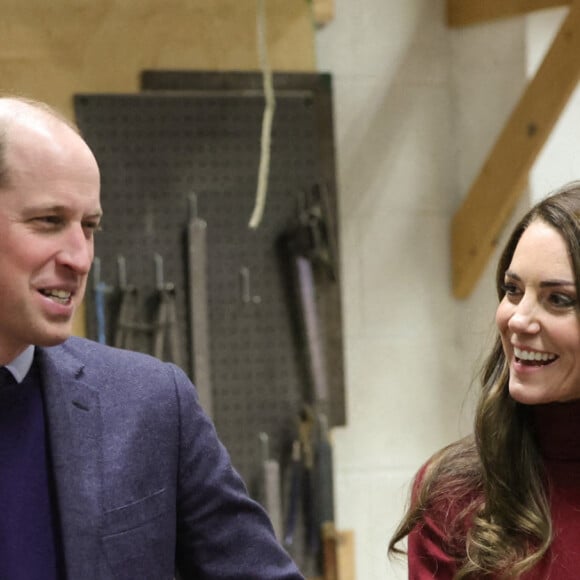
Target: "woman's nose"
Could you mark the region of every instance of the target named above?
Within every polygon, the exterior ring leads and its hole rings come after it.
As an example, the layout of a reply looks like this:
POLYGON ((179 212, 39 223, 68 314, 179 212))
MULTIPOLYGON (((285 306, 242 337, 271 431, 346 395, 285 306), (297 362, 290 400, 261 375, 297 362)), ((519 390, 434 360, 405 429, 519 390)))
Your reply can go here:
POLYGON ((536 302, 532 300, 523 299, 515 308, 508 322, 508 326, 514 333, 537 333, 540 329, 540 325, 537 314, 538 314, 538 306, 536 302))

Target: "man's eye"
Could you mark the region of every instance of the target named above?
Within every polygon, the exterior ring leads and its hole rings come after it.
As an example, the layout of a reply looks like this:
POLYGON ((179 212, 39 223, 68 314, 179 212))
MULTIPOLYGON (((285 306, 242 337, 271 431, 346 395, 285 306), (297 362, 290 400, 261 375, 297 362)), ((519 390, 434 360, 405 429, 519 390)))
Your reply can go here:
POLYGON ((58 225, 62 224, 63 219, 59 216, 53 215, 49 215, 45 216, 42 216, 35 218, 35 221, 39 222, 43 224, 52 225, 58 225))
POLYGON ((83 225, 84 228, 93 232, 98 232, 102 230, 102 225, 98 222, 84 222, 83 225))

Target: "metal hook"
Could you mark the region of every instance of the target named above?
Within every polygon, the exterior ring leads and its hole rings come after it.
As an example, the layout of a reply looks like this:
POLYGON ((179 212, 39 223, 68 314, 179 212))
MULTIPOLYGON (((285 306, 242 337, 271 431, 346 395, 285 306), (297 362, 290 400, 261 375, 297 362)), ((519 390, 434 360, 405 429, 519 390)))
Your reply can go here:
POLYGON ((192 192, 189 196, 188 201, 188 205, 189 221, 194 220, 198 218, 198 210, 197 195, 192 192))
POLYGON ((156 253, 154 254, 155 274, 156 288, 159 290, 163 290, 165 285, 164 282, 164 263, 163 258, 160 254, 156 253))
POLYGON ((241 298, 243 303, 247 304, 251 303, 258 304, 261 302, 261 297, 258 295, 252 295, 251 288, 251 276, 250 269, 243 265, 240 269, 241 289, 241 298))
POLYGON ((93 261, 93 287, 95 290, 99 287, 101 275, 101 262, 99 257, 95 257, 93 261))
POLYGON ((270 452, 269 437, 266 432, 260 432, 259 435, 261 451, 262 459, 263 463, 270 459, 270 452))
POLYGON ((118 285, 121 290, 127 289, 127 278, 126 265, 126 261, 123 255, 117 255, 117 271, 118 285))

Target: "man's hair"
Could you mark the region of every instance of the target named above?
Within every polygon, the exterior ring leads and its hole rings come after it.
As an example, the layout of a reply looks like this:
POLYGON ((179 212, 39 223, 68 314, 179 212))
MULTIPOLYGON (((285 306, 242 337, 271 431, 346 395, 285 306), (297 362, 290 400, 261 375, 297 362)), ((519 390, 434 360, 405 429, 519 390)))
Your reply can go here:
POLYGON ((21 96, 0 93, 0 189, 7 186, 9 178, 9 168, 7 163, 6 156, 12 123, 19 118, 35 115, 41 117, 63 123, 80 135, 79 127, 59 111, 46 103, 36 100, 21 96), (13 107, 8 106, 12 103, 13 107))

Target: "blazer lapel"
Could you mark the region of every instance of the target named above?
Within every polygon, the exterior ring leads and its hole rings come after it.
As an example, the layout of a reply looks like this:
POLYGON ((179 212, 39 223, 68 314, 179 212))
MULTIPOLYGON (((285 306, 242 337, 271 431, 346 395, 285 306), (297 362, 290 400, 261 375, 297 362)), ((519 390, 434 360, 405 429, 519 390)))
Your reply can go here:
POLYGON ((56 347, 48 349, 38 349, 42 374, 52 462, 56 486, 65 559, 68 578, 91 580, 98 578, 102 505, 102 435, 99 398, 98 392, 82 381, 84 364, 72 356, 64 348, 56 347))

